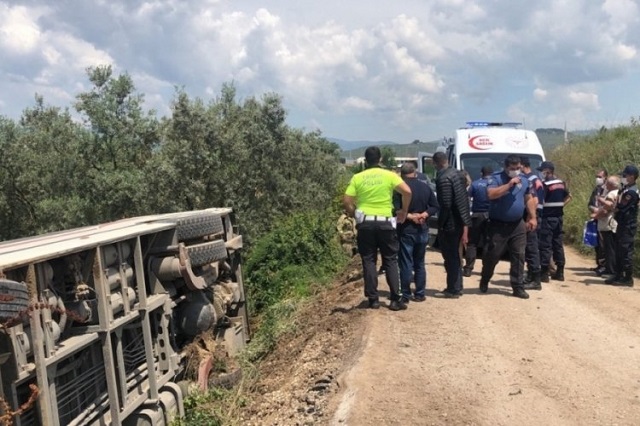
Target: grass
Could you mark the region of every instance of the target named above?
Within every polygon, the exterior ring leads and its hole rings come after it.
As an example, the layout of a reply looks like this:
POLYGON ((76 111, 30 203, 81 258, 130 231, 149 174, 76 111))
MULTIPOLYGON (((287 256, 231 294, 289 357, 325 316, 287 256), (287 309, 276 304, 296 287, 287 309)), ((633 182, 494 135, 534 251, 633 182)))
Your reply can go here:
MULTIPOLYGON (((582 234, 585 221, 589 219, 589 212, 587 206, 589 197, 595 185, 594 181, 596 172, 601 169, 607 170, 610 175, 617 174, 628 164, 640 164, 640 152, 637 148, 640 144, 640 122, 636 119, 632 119, 630 125, 609 129, 603 128, 594 135, 575 139, 554 149, 547 157, 555 163, 557 176, 566 182, 573 198, 572 202, 565 207, 564 225, 565 241, 577 248, 584 253, 592 253, 593 249, 585 247, 582 243, 582 234)), ((640 250, 636 250, 634 254, 634 270, 636 274, 640 271, 640 250)), ((640 242, 636 234, 636 245, 640 242)))

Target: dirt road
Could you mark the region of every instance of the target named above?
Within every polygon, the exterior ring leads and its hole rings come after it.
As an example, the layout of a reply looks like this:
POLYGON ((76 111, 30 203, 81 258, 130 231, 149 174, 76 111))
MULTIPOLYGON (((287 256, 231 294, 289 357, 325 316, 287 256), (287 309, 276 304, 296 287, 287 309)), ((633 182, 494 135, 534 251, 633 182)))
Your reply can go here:
MULTIPOLYGON (((444 288, 445 276, 440 252, 429 252, 427 257, 429 298, 423 303, 411 303, 406 311, 392 312, 385 308, 375 311, 367 310, 360 322, 364 328, 362 345, 349 368, 344 369, 339 377, 339 390, 328 403, 330 414, 320 422, 339 425, 640 425, 640 290, 633 288, 620 288, 605 285, 589 271, 590 261, 567 249, 566 281, 545 284, 542 291, 531 291, 529 301, 510 297, 507 262, 500 262, 488 294, 478 293, 479 271, 465 281, 465 294, 460 300, 439 298, 436 291, 444 288)), ((380 288, 387 289, 382 280, 380 288)))

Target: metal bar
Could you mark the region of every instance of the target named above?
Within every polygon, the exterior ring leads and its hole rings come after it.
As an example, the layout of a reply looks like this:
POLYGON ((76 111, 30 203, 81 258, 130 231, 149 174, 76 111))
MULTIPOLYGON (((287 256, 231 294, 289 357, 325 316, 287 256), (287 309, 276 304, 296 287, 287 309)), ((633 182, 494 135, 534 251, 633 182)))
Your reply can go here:
POLYGON ((121 407, 126 407, 127 391, 126 376, 124 358, 123 354, 122 335, 122 328, 119 328, 114 331, 116 341, 115 344, 115 359, 117 363, 117 370, 119 379, 120 389, 119 395, 120 399, 121 407))
MULTIPOLYGON (((145 279, 144 278, 144 258, 142 254, 141 238, 137 236, 134 249, 134 265, 136 277, 136 284, 138 292, 140 314, 146 362, 148 366, 153 366, 155 362, 150 320, 150 312, 148 308, 150 304, 147 296, 145 279)), ((155 374, 149 374, 149 397, 154 400, 158 400, 158 386, 155 374)), ((161 306, 162 302, 169 296, 163 295, 158 295, 153 298, 157 298, 157 306, 161 306)))
MULTIPOLYGON (((40 314, 40 310, 37 306, 38 302, 38 292, 37 290, 29 296, 31 296, 30 303, 34 308, 30 316, 30 322, 34 360, 36 367, 37 384, 40 389, 47 389, 53 393, 50 398, 44 397, 40 398, 40 421, 45 426, 59 426, 59 420, 57 414, 55 396, 55 384, 49 384, 49 374, 46 363, 44 343, 44 336, 40 314)), ((25 280, 30 288, 36 288, 36 273, 34 264, 29 264, 25 280)))
POLYGON ((101 248, 99 247, 96 251, 93 270, 93 276, 94 284, 98 300, 98 307, 99 323, 101 330, 101 338, 102 350, 105 366, 105 373, 109 398, 111 418, 113 426, 121 426, 121 420, 119 414, 119 407, 118 388, 115 373, 115 361, 113 357, 111 334, 109 327, 113 315, 112 310, 108 302, 110 293, 108 283, 105 282, 103 272, 101 248))

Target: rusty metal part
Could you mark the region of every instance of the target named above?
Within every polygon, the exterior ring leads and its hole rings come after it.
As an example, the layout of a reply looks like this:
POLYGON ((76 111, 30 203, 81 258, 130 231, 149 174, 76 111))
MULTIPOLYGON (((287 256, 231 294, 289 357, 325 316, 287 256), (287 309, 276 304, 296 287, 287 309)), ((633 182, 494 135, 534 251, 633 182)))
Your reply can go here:
POLYGON ((9 403, 0 395, 0 406, 4 412, 0 417, 0 425, 5 426, 13 426, 13 417, 22 415, 22 414, 33 406, 38 397, 40 392, 38 388, 35 384, 28 384, 31 391, 29 398, 25 403, 21 404, 19 408, 15 411, 12 410, 9 403))

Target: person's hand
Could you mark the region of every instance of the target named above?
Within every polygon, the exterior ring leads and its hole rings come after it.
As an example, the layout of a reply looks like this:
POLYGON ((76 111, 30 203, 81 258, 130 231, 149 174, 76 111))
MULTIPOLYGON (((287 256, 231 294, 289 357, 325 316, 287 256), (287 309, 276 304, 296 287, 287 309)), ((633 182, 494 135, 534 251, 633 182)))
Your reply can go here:
POLYGON ((397 210, 396 213, 397 222, 400 223, 404 223, 407 218, 407 211, 405 210, 397 210))
POLYGON ((509 181, 510 187, 517 186, 515 185, 521 184, 521 178, 518 176, 516 176, 509 181))
POLYGON ((537 219, 533 217, 529 219, 528 219, 526 223, 526 228, 528 232, 533 231, 537 228, 537 219))
POLYGON ((461 238, 461 242, 463 247, 466 248, 466 247, 468 243, 468 229, 466 226, 463 230, 463 232, 461 238))

